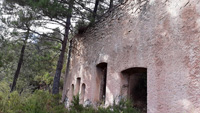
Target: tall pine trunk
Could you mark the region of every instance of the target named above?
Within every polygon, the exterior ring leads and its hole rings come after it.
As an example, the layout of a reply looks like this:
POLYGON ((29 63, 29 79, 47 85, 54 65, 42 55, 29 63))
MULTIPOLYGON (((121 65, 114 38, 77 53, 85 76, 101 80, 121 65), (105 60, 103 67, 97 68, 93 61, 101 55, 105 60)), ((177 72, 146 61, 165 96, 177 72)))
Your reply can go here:
POLYGON ((113 7, 113 0, 110 0, 109 10, 110 9, 113 7))
POLYGON ((28 29, 27 34, 25 38, 24 43, 21 49, 20 57, 18 61, 17 71, 16 69, 15 74, 13 80, 13 81, 10 92, 11 92, 15 89, 18 77, 19 77, 19 75, 23 62, 24 55, 27 41, 29 36, 29 31, 28 29))
POLYGON ((71 52, 72 46, 72 41, 71 39, 68 53, 67 65, 65 73, 64 84, 63 88, 62 101, 63 102, 65 98, 68 91, 66 84, 67 86, 67 78, 69 73, 70 65, 71 52))
POLYGON ((65 27, 65 34, 64 39, 62 43, 62 47, 61 52, 59 56, 59 58, 57 64, 56 72, 54 78, 53 85, 52 94, 58 94, 59 92, 59 88, 60 78, 62 71, 64 59, 66 47, 68 39, 69 32, 71 23, 72 10, 74 2, 74 0, 70 0, 68 12, 65 13, 68 13, 65 27))
POLYGON ((97 11, 99 3, 99 0, 96 0, 95 2, 95 6, 93 12, 93 21, 94 23, 97 15, 97 11))

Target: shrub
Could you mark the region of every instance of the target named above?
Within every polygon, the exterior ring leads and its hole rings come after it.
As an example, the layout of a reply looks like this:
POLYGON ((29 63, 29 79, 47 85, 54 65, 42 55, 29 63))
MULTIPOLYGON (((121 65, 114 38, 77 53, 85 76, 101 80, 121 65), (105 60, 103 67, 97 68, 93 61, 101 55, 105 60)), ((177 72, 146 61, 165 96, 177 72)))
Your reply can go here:
POLYGON ((61 96, 60 94, 58 95, 53 95, 46 91, 40 90, 38 90, 31 94, 29 91, 29 94, 24 94, 18 95, 20 94, 16 91, 15 91, 11 93, 9 91, 9 85, 5 82, 0 82, 0 113, 65 113, 69 112, 67 110, 62 103, 59 103, 59 100, 61 96))
POLYGON ((132 107, 132 105, 133 105, 131 101, 126 99, 121 99, 118 104, 115 104, 115 101, 113 105, 106 108, 100 107, 98 109, 97 113, 140 113, 140 111, 135 108, 132 107))
POLYGON ((56 95, 53 95, 46 91, 41 90, 37 90, 33 93, 24 94, 20 94, 16 91, 15 91, 11 93, 9 91, 10 89, 8 83, 6 82, 1 81, 0 84, 0 113, 140 113, 137 109, 133 108, 132 105, 131 101, 124 99, 123 99, 118 103, 120 104, 115 104, 106 108, 102 107, 95 109, 91 106, 87 107, 83 107, 83 106, 84 105, 80 104, 79 95, 73 97, 69 111, 63 106, 65 105, 59 102, 61 96, 60 94, 56 95))
POLYGON ((71 103, 70 110, 71 113, 78 113, 82 112, 84 108, 83 109, 83 105, 80 104, 80 102, 79 95, 75 96, 73 96, 73 99, 71 103))
POLYGON ((74 96, 72 101, 72 105, 70 107, 70 113, 140 113, 140 111, 135 108, 132 107, 132 105, 133 105, 131 101, 126 99, 122 99, 119 103, 120 104, 116 104, 114 103, 113 105, 106 108, 102 107, 97 108, 99 109, 94 109, 92 106, 88 107, 82 107, 84 106, 80 104, 79 101, 79 96, 77 95, 78 96, 74 96))
POLYGON ((33 93, 33 94, 28 97, 27 98, 25 102, 24 103, 23 111, 27 113, 45 113, 47 112, 45 108, 46 104, 50 98, 50 96, 47 92, 39 90, 33 93))
POLYGON ((53 95, 46 91, 39 90, 37 91, 27 98, 26 102, 25 103, 23 108, 23 112, 28 113, 66 113, 67 111, 62 103, 59 103, 60 95, 61 94, 55 95, 53 95))

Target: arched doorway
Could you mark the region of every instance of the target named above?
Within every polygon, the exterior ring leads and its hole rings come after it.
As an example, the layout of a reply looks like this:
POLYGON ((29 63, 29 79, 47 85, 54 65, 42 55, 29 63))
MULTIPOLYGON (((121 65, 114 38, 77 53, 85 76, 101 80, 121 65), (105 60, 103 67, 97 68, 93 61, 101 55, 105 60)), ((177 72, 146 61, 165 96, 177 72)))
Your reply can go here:
POLYGON ((104 62, 97 65, 97 72, 98 76, 99 80, 98 78, 99 82, 98 81, 99 84, 97 85, 101 86, 98 88, 100 88, 99 95, 99 100, 103 102, 104 103, 105 103, 106 95, 106 90, 107 76, 107 63, 104 62))
POLYGON ((130 99, 133 103, 133 107, 135 107, 145 112, 146 112, 147 106, 147 68, 133 67, 135 68, 130 68, 126 69, 121 72, 123 76, 125 79, 124 86, 126 86, 126 94, 129 100, 130 99))

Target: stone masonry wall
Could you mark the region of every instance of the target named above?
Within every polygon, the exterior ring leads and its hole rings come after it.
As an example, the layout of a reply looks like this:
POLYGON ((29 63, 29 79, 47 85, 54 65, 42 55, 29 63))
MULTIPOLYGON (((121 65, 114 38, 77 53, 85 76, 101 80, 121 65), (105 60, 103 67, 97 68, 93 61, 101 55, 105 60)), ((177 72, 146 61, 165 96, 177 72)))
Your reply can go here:
POLYGON ((67 89, 69 90, 66 96, 72 99, 72 85, 73 83, 76 89, 77 76, 81 78, 81 84, 85 83, 85 90, 84 101, 88 99, 94 103, 98 102, 99 98, 99 82, 97 74, 97 69, 96 65, 103 62, 107 62, 107 74, 106 97, 106 105, 112 104, 114 99, 119 96, 122 85, 123 77, 120 71, 133 67, 142 67, 147 68, 147 113, 200 113, 200 0, 127 0, 127 2, 123 4, 113 11, 106 14, 95 26, 88 29, 84 34, 76 36, 75 47, 73 50, 70 74, 67 79, 67 89))

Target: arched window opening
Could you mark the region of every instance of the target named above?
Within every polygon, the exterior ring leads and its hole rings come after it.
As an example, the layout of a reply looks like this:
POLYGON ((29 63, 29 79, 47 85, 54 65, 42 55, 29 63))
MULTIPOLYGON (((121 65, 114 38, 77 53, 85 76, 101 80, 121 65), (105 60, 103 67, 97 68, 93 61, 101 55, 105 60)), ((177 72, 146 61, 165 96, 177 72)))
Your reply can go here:
POLYGON ((81 102, 84 103, 85 92, 86 86, 83 82, 81 90, 81 102))
POLYGON ((136 67, 138 68, 130 68, 123 71, 122 70, 122 74, 125 79, 125 80, 124 84, 122 88, 126 88, 125 92, 128 98, 133 102, 133 106, 145 112, 146 112, 147 106, 147 68, 142 68, 136 67))
POLYGON ((80 88, 81 78, 77 78, 76 85, 76 94, 79 94, 80 90, 80 88))
POLYGON ((71 88, 72 92, 72 96, 74 96, 74 85, 73 83, 71 87, 73 88, 71 88))

